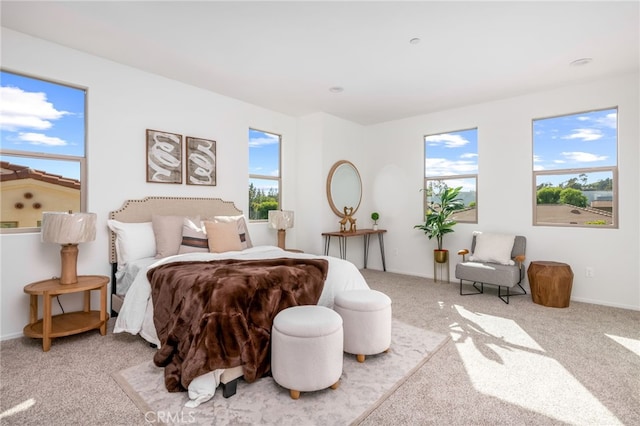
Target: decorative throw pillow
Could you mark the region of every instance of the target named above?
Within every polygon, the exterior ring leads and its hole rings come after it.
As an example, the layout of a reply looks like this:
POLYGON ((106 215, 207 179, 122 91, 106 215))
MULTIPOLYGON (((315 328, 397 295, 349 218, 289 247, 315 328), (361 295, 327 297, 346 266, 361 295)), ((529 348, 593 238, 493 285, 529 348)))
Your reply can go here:
POLYGON ((510 256, 514 245, 515 235, 488 233, 477 233, 474 252, 469 258, 469 260, 477 262, 488 262, 499 263, 505 265, 514 265, 515 263, 510 256))
POLYGON ((238 215, 236 216, 215 216, 213 219, 214 222, 235 222, 237 226, 237 231, 241 242, 242 250, 253 247, 252 243, 244 215, 238 215))
MULTIPOLYGON (((162 258, 178 254, 182 242, 183 234, 184 216, 170 216, 152 215, 152 224, 156 242, 156 258, 162 258)), ((194 223, 200 223, 200 218, 197 216, 189 219, 194 223)))
POLYGON ((205 226, 208 238, 209 250, 212 253, 220 253, 230 251, 236 251, 243 250, 237 230, 237 226, 235 222, 224 222, 204 221, 204 226, 205 226))
POLYGON ((126 223, 111 219, 106 222, 108 226, 116 235, 116 247, 118 266, 118 270, 122 270, 128 263, 139 259, 156 256, 156 249, 155 238, 151 222, 135 223, 126 223))
POLYGON ((206 231, 203 225, 200 221, 194 221, 188 218, 183 219, 182 239, 178 254, 198 252, 209 252, 207 236, 206 231))

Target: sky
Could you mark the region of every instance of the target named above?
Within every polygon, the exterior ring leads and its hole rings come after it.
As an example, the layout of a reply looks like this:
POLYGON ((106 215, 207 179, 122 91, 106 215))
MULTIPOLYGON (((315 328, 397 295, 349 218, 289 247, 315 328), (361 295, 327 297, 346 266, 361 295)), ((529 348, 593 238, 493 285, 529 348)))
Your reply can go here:
MULTIPOLYGON (((0 144, 4 150, 13 150, 77 156, 84 157, 85 143, 85 90, 22 76, 2 71, 0 75, 0 144)), ((617 162, 617 110, 614 108, 548 118, 532 120, 533 148, 533 168, 538 171, 608 166, 615 166, 617 162)), ((457 131, 425 136, 425 176, 430 177, 478 173, 478 128, 457 131)), ((249 173, 268 176, 278 176, 280 164, 280 135, 249 129, 249 173)), ((3 160, 75 179, 80 179, 78 163, 3 156, 3 160)), ((558 184, 572 176, 542 176, 538 180, 558 184)), ((589 177, 589 182, 611 176, 609 174, 592 173, 589 177)), ((467 191, 473 185, 473 181, 464 181, 467 191)))
MULTIPOLYGON (((281 139, 279 135, 253 129, 249 129, 249 174, 254 175, 272 176, 276 177, 279 176, 280 150, 281 139)), ((259 179, 250 179, 250 183, 253 183, 254 187, 259 188, 265 191, 278 188, 277 182, 271 180, 259 179)))
MULTIPOLYGON (((617 166, 617 112, 615 108, 547 118, 532 120, 533 154, 533 170, 540 171, 617 166)), ((425 177, 431 177, 478 173, 478 142, 478 132, 476 128, 433 135, 425 136, 425 177)), ((553 176, 540 176, 539 181, 558 184, 576 176, 576 174, 553 176)), ((588 183, 610 177, 611 173, 590 173, 588 183)))
MULTIPOLYGON (((85 94, 84 90, 31 78, 2 71, 0 75, 0 142, 3 150, 16 150, 83 157, 85 150, 85 94)), ((62 161, 38 160, 3 155, 3 160, 19 165, 26 166, 71 178, 80 179, 78 162, 71 163, 62 161)))

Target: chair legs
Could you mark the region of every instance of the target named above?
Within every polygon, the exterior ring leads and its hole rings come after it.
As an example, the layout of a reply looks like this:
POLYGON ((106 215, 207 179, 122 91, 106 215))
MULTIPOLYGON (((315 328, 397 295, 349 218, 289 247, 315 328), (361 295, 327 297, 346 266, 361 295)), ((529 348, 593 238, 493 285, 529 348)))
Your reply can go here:
POLYGON ((463 293, 463 283, 461 278, 460 281, 460 295, 469 295, 482 294, 484 289, 483 285, 485 284, 481 282, 480 283, 481 287, 479 289, 477 286, 478 282, 473 282, 473 284, 472 284, 476 291, 474 292, 463 293))
MULTIPOLYGON (((526 290, 522 287, 520 283, 517 283, 517 286, 523 291, 516 293, 510 293, 510 287, 506 287, 506 294, 501 291, 504 286, 498 286, 498 296, 504 303, 509 304, 509 296, 525 295, 527 294, 526 290)), ((477 291, 466 292, 468 293, 463 293, 463 281, 461 278, 460 283, 460 295, 470 295, 483 294, 484 290, 484 283, 480 282, 473 282, 472 286, 477 291), (480 287, 477 285, 480 284, 480 287)))
POLYGON ((504 303, 509 304, 509 296, 525 295, 527 294, 526 290, 522 287, 520 283, 517 283, 518 287, 522 290, 522 292, 516 293, 511 293, 510 295, 510 288, 506 286, 506 294, 502 294, 501 290, 503 286, 499 286, 499 292, 498 296, 504 303), (506 300, 505 298, 506 295, 506 300))

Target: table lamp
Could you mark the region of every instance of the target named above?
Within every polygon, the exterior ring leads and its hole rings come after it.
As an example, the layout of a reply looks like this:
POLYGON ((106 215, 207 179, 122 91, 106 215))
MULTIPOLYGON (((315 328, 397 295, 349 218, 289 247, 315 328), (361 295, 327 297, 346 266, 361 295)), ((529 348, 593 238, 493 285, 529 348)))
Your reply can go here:
POLYGON ((77 266, 78 244, 81 243, 95 240, 96 232, 96 213, 74 213, 70 212, 43 212, 41 228, 41 236, 42 242, 57 243, 62 245, 61 252, 61 266, 60 283, 65 285, 77 283, 77 266))
POLYGON ((286 229, 293 228, 294 222, 294 211, 276 210, 270 210, 268 213, 268 218, 269 226, 274 229, 278 229, 278 247, 284 250, 285 248, 286 229))

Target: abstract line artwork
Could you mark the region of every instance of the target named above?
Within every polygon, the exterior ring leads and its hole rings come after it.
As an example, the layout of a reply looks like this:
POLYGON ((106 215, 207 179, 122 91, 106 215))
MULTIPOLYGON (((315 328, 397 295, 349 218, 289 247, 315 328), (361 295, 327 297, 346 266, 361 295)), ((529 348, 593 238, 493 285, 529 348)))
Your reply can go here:
POLYGON ((147 182, 160 183, 182 183, 182 136, 177 134, 147 129, 146 134, 147 158, 147 182))

